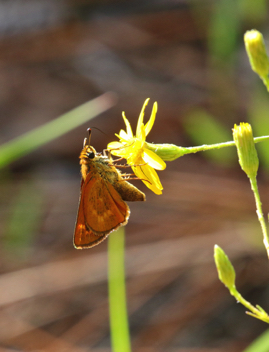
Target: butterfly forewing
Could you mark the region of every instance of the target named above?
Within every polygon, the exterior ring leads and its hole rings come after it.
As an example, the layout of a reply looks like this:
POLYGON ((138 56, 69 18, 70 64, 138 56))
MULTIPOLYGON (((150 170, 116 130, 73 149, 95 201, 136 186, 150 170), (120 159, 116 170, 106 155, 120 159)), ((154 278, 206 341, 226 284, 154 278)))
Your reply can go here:
POLYGON ((81 195, 74 238, 74 244, 76 248, 87 248, 97 245, 107 237, 110 232, 127 223, 130 213, 128 205, 124 202, 119 194, 109 182, 105 182, 101 177, 95 177, 89 173, 81 188, 81 195))

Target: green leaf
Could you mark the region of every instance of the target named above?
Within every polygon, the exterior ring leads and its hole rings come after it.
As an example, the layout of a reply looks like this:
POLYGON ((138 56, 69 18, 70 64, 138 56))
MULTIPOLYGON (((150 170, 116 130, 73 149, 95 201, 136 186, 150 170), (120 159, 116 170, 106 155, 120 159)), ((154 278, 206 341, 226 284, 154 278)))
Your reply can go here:
POLYGON ((107 93, 86 103, 41 126, 34 129, 0 146, 0 168, 5 166, 24 155, 53 140, 84 123, 90 120, 99 114, 105 111, 114 105, 115 98, 111 93, 107 93))
POLYGON ((262 334, 252 343, 242 352, 268 352, 269 350, 269 329, 262 334))

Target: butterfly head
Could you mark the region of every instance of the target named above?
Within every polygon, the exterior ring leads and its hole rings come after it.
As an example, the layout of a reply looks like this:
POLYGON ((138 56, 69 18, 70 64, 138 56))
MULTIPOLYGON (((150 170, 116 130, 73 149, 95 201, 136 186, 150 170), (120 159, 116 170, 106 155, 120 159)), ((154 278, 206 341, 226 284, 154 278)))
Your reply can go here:
POLYGON ((83 148, 80 155, 80 159, 93 160, 95 157, 97 153, 95 149, 87 143, 87 139, 85 137, 84 141, 83 148))
POLYGON ((85 149, 85 156, 89 159, 94 159, 96 154, 96 150, 92 147, 88 145, 86 145, 84 149, 85 149))
POLYGON ((91 146, 90 145, 91 132, 91 128, 88 128, 87 130, 89 134, 88 140, 87 138, 85 138, 83 144, 83 148, 80 157, 82 159, 94 159, 96 154, 96 150, 91 146))

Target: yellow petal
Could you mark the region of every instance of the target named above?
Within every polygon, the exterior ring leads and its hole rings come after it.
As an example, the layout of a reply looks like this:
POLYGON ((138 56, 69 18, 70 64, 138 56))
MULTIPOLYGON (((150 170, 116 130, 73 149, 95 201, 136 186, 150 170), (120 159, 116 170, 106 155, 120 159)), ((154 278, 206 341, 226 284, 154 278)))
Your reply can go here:
POLYGON ((129 138, 133 138, 133 134, 132 129, 130 123, 126 117, 125 114, 125 112, 122 112, 122 116, 124 120, 126 127, 126 131, 129 138))
POLYGON ((139 116, 137 126, 136 132, 136 136, 138 136, 140 133, 141 127, 143 123, 144 113, 145 108, 148 103, 148 101, 151 99, 147 98, 144 103, 139 116))
POLYGON ((137 136, 136 134, 137 139, 141 140, 139 141, 145 142, 146 136, 145 131, 145 127, 143 123, 142 123, 139 131, 138 132, 137 136))
POLYGON ((119 139, 123 139, 124 141, 128 141, 130 138, 128 134, 123 130, 120 130, 119 135, 119 139))
POLYGON ((155 119, 157 111, 158 105, 157 107, 157 102, 155 102, 153 106, 151 115, 149 121, 146 123, 145 128, 145 132, 146 136, 147 136, 152 128, 155 121, 155 119))
POLYGON ((122 143, 118 142, 111 142, 107 145, 107 149, 111 151, 111 154, 117 156, 121 156, 125 158, 127 157, 126 148, 122 143))
POLYGON ((164 170, 166 167, 166 163, 156 154, 152 151, 147 149, 144 149, 142 156, 143 159, 148 165, 157 170, 164 170))
POLYGON ((116 142, 111 142, 107 145, 107 149, 117 149, 122 148, 123 144, 119 142, 115 141, 116 142))
POLYGON ((154 169, 147 165, 143 166, 133 167, 133 170, 139 179, 140 178, 143 182, 144 184, 156 194, 162 194, 162 190, 163 188, 156 172, 154 169))
POLYGON ((162 184, 161 183, 158 175, 156 171, 151 167, 147 165, 143 165, 145 166, 141 166, 142 172, 147 176, 147 180, 148 178, 154 186, 155 185, 158 189, 162 190, 163 188, 162 184))
POLYGON ((121 151, 122 150, 119 150, 109 149, 112 155, 122 157, 124 158, 125 157, 121 151))

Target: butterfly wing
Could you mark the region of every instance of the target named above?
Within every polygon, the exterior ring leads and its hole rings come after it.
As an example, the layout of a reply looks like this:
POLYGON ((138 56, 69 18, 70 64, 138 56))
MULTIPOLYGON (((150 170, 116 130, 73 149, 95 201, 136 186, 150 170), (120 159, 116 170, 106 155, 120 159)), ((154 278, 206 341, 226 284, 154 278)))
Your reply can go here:
POLYGON ((130 213, 129 207, 122 199, 119 193, 115 189, 111 183, 105 180, 99 175, 89 173, 86 178, 85 182, 81 186, 81 194, 74 237, 74 246, 79 249, 92 247, 100 243, 107 237, 110 232, 127 223, 130 213))
POLYGON ((74 239, 74 245, 76 249, 90 248, 98 244, 104 240, 105 240, 108 235, 109 234, 101 235, 97 235, 91 230, 87 227, 85 220, 85 217, 82 200, 80 199, 78 212, 77 216, 77 220, 75 228, 74 239))

